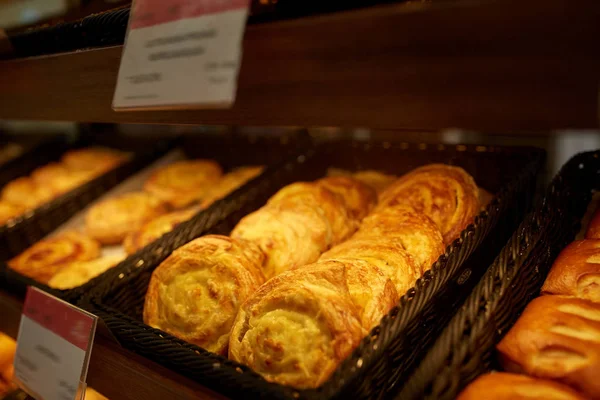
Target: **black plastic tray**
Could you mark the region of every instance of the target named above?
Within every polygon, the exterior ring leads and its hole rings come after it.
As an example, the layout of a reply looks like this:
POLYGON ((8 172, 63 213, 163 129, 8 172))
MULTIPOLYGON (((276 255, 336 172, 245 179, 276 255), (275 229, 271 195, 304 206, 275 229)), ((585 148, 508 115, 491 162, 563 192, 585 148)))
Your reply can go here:
POLYGON ((523 217, 530 204, 535 185, 535 178, 544 158, 544 151, 528 148, 517 149, 477 146, 456 146, 377 142, 342 142, 321 144, 316 151, 267 174, 249 190, 237 197, 217 204, 207 213, 189 222, 129 260, 82 303, 100 316, 122 345, 227 396, 249 398, 259 397, 290 398, 372 397, 384 394, 410 369, 454 312, 456 305, 463 301, 523 217), (211 353, 144 324, 142 318, 144 298, 152 272, 173 250, 195 238, 208 233, 227 234, 242 217, 260 207, 280 188, 295 181, 316 179, 325 175, 328 167, 351 169, 377 169, 390 173, 401 174, 432 161, 460 165, 471 173, 479 185, 498 195, 493 201, 447 250, 434 265, 401 300, 398 306, 390 312, 323 386, 313 390, 298 390, 267 382, 248 368, 211 353))
MULTIPOLYGON (((180 148, 188 158, 208 158, 217 160, 225 170, 244 165, 265 165, 276 166, 281 162, 294 154, 305 151, 310 146, 308 136, 305 131, 293 131, 287 134, 275 135, 246 135, 235 133, 220 133, 216 135, 193 135, 181 137, 169 141, 169 148, 180 148)), ((68 194, 65 202, 76 202, 75 207, 70 204, 68 211, 57 206, 56 215, 51 215, 57 223, 48 233, 52 231, 109 189, 124 180, 141 167, 146 166, 150 160, 146 159, 142 164, 136 166, 135 170, 128 168, 126 172, 117 170, 111 175, 110 186, 104 185, 105 181, 99 182, 94 181, 68 194)), ((88 292, 96 285, 103 281, 107 275, 104 274, 79 287, 67 290, 54 289, 18 273, 4 265, 0 265, 0 273, 3 268, 4 284, 0 278, 0 285, 8 287, 16 294, 24 296, 27 285, 35 286, 60 298, 74 302, 88 292)), ((41 214, 37 220, 45 222, 48 215, 41 214)), ((136 254, 126 259, 122 263, 128 263, 136 254)), ((10 236, 10 240, 19 240, 19 237, 10 236)), ((200 210, 199 219, 204 212, 200 210)), ((236 191, 229 196, 235 196, 236 191)), ((245 190, 243 186, 239 191, 245 190)))
POLYGON ((563 248, 575 238, 594 190, 600 190, 600 151, 577 154, 563 167, 550 186, 545 197, 527 217, 496 259, 449 325, 445 329, 409 380, 398 394, 398 399, 453 399, 474 379, 485 372, 500 368, 496 359, 495 346, 515 323, 526 306, 533 298, 539 295, 541 287, 555 259, 563 248))

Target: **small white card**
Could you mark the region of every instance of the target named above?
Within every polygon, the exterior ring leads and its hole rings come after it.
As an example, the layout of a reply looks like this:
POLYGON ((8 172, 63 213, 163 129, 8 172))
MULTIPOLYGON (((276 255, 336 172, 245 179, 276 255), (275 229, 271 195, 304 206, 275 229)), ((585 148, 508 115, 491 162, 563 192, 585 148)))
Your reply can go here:
POLYGON ((235 99, 238 74, 241 62, 243 36, 250 0, 135 0, 132 7, 127 37, 122 56, 113 102, 114 110, 151 109, 217 108, 231 107, 235 99))
POLYGON ((84 398, 86 377, 97 321, 97 317, 36 288, 29 286, 23 310, 17 341, 17 346, 14 363, 15 380, 23 390, 36 399, 53 400, 70 400, 84 398))

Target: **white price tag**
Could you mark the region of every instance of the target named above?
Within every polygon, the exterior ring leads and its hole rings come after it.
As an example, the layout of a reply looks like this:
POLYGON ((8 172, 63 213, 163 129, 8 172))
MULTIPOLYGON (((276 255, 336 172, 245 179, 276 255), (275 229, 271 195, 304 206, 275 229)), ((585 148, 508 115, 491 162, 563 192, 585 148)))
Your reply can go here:
POLYGON ((81 399, 85 391, 85 383, 97 320, 96 316, 52 296, 34 287, 29 287, 27 293, 20 324, 14 363, 14 372, 15 380, 23 390, 36 399, 53 400, 66 400, 81 399))
POLYGON ((242 41, 250 0, 135 0, 132 8, 127 36, 122 56, 113 102, 113 109, 199 108, 204 107, 214 108, 231 106, 235 99, 238 73, 241 61, 242 41))

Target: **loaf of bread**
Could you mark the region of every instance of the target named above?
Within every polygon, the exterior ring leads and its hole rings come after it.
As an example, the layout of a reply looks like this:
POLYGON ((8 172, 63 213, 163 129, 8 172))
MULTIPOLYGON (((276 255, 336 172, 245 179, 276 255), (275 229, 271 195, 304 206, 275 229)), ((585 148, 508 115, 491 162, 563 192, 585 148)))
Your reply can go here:
POLYGON ((526 373, 534 377, 555 380, 570 386, 590 398, 600 398, 600 382, 598 374, 600 370, 600 304, 573 297, 549 295, 536 298, 527 307, 516 323, 497 346, 501 361, 506 370, 511 372, 526 373))
POLYGON ((483 375, 479 377, 465 388, 456 399, 459 400, 480 400, 484 399, 489 400, 584 400, 586 398, 569 387, 549 380, 538 379, 511 373, 496 372, 483 375))
POLYGON ((242 302, 258 289, 264 281, 261 266, 264 257, 261 251, 252 243, 236 240, 225 236, 209 235, 194 240, 176 250, 153 271, 146 296, 143 315, 145 323, 218 354, 226 354, 232 323, 242 302))
POLYGON ((542 294, 548 294, 569 295, 597 302, 600 302, 600 240, 594 239, 588 239, 571 242, 559 255, 555 261, 542 288, 542 294))

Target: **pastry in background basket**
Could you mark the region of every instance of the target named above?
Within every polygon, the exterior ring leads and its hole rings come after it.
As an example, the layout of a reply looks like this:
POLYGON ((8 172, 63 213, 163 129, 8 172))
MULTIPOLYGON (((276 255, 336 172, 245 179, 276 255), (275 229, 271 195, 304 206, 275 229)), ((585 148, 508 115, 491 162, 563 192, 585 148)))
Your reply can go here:
POLYGON ((461 231, 469 225, 480 210, 479 199, 479 190, 472 177, 460 167, 441 164, 430 164, 416 169, 404 175, 388 187, 381 195, 377 210, 398 204, 403 204, 413 207, 416 211, 424 214, 433 220, 442 233, 445 243, 449 244, 459 236, 461 231))
POLYGON ((143 322, 217 354, 226 354, 230 331, 235 317, 242 302, 255 292, 265 280, 261 267, 264 257, 260 249, 251 243, 236 240, 225 236, 208 235, 192 241, 176 250, 154 270, 145 299, 143 322))
POLYGON ((144 184, 144 190, 154 195, 158 198, 175 208, 179 208, 187 206, 195 202, 202 202, 216 183, 220 180, 223 173, 222 169, 216 161, 198 159, 196 160, 186 160, 173 163, 157 169, 148 179, 144 184))
POLYGON ((522 375, 499 372, 482 375, 472 382, 467 387, 457 398, 457 400, 478 400, 482 399, 491 400, 585 400, 586 398, 569 387, 549 380, 537 379, 522 375))
POLYGON ((48 187, 37 185, 34 180, 28 177, 22 177, 14 180, 5 185, 1 193, 1 199, 20 207, 32 209, 53 199, 56 195, 55 191, 48 187))
POLYGON ((84 184, 94 178, 94 175, 87 170, 77 170, 69 169, 65 164, 57 163, 51 163, 38 168, 31 173, 31 177, 37 185, 51 189, 56 195, 64 193, 84 184))
POLYGON ((600 398, 600 304, 573 297, 549 295, 539 297, 530 302, 516 323, 497 346, 501 362, 505 369, 511 372, 526 373, 534 377, 554 380, 572 387, 589 398, 600 398))
POLYGON ((589 300, 600 303, 600 240, 594 239, 588 239, 573 242, 563 249, 555 261, 542 288, 542 294, 548 294, 569 295, 589 300))
POLYGON ((383 173, 375 170, 368 170, 353 172, 335 168, 328 168, 328 177, 344 176, 351 177, 364 183, 374 189, 378 195, 382 192, 397 179, 397 176, 383 173))
POLYGON ((300 388, 314 388, 326 381, 341 361, 347 357, 359 343, 367 331, 362 326, 347 288, 345 266, 340 264, 319 268, 303 268, 287 271, 267 281, 241 306, 232 329, 229 344, 229 358, 248 366, 261 375, 268 381, 300 388))
POLYGON ((377 195, 374 189, 356 179, 345 177, 327 177, 318 180, 316 183, 336 194, 343 200, 347 209, 349 210, 351 218, 358 221, 362 220, 372 209, 377 204, 377 195))
POLYGON ((87 171, 95 175, 99 175, 116 167, 126 161, 129 156, 128 154, 117 150, 99 146, 97 147, 90 147, 68 151, 62 156, 61 161, 70 169, 76 171, 87 171))
POLYGON ((100 246, 98 242, 91 238, 78 232, 70 231, 61 234, 55 237, 44 239, 36 243, 8 262, 8 266, 21 274, 32 278, 42 283, 46 283, 57 273, 71 263, 81 261, 91 260, 100 256, 100 246))
POLYGON ((67 265, 54 275, 48 282, 48 286, 61 290, 70 289, 83 285, 92 279, 117 265, 121 261, 125 258, 122 256, 105 256, 93 260, 74 262, 67 265))
POLYGON ((253 179, 262 173, 264 169, 264 166, 244 166, 235 169, 225 175, 214 185, 207 192, 202 203, 202 207, 206 208, 216 201, 223 198, 249 181, 253 179))
POLYGON ((131 192, 98 202, 89 209, 85 216, 86 233, 101 243, 107 245, 121 243, 127 235, 137 230, 147 222, 167 212, 167 207, 161 200, 150 194, 142 192, 131 192))
POLYGON ((23 214, 27 210, 24 208, 13 204, 6 201, 0 200, 0 225, 3 225, 10 220, 23 214))

